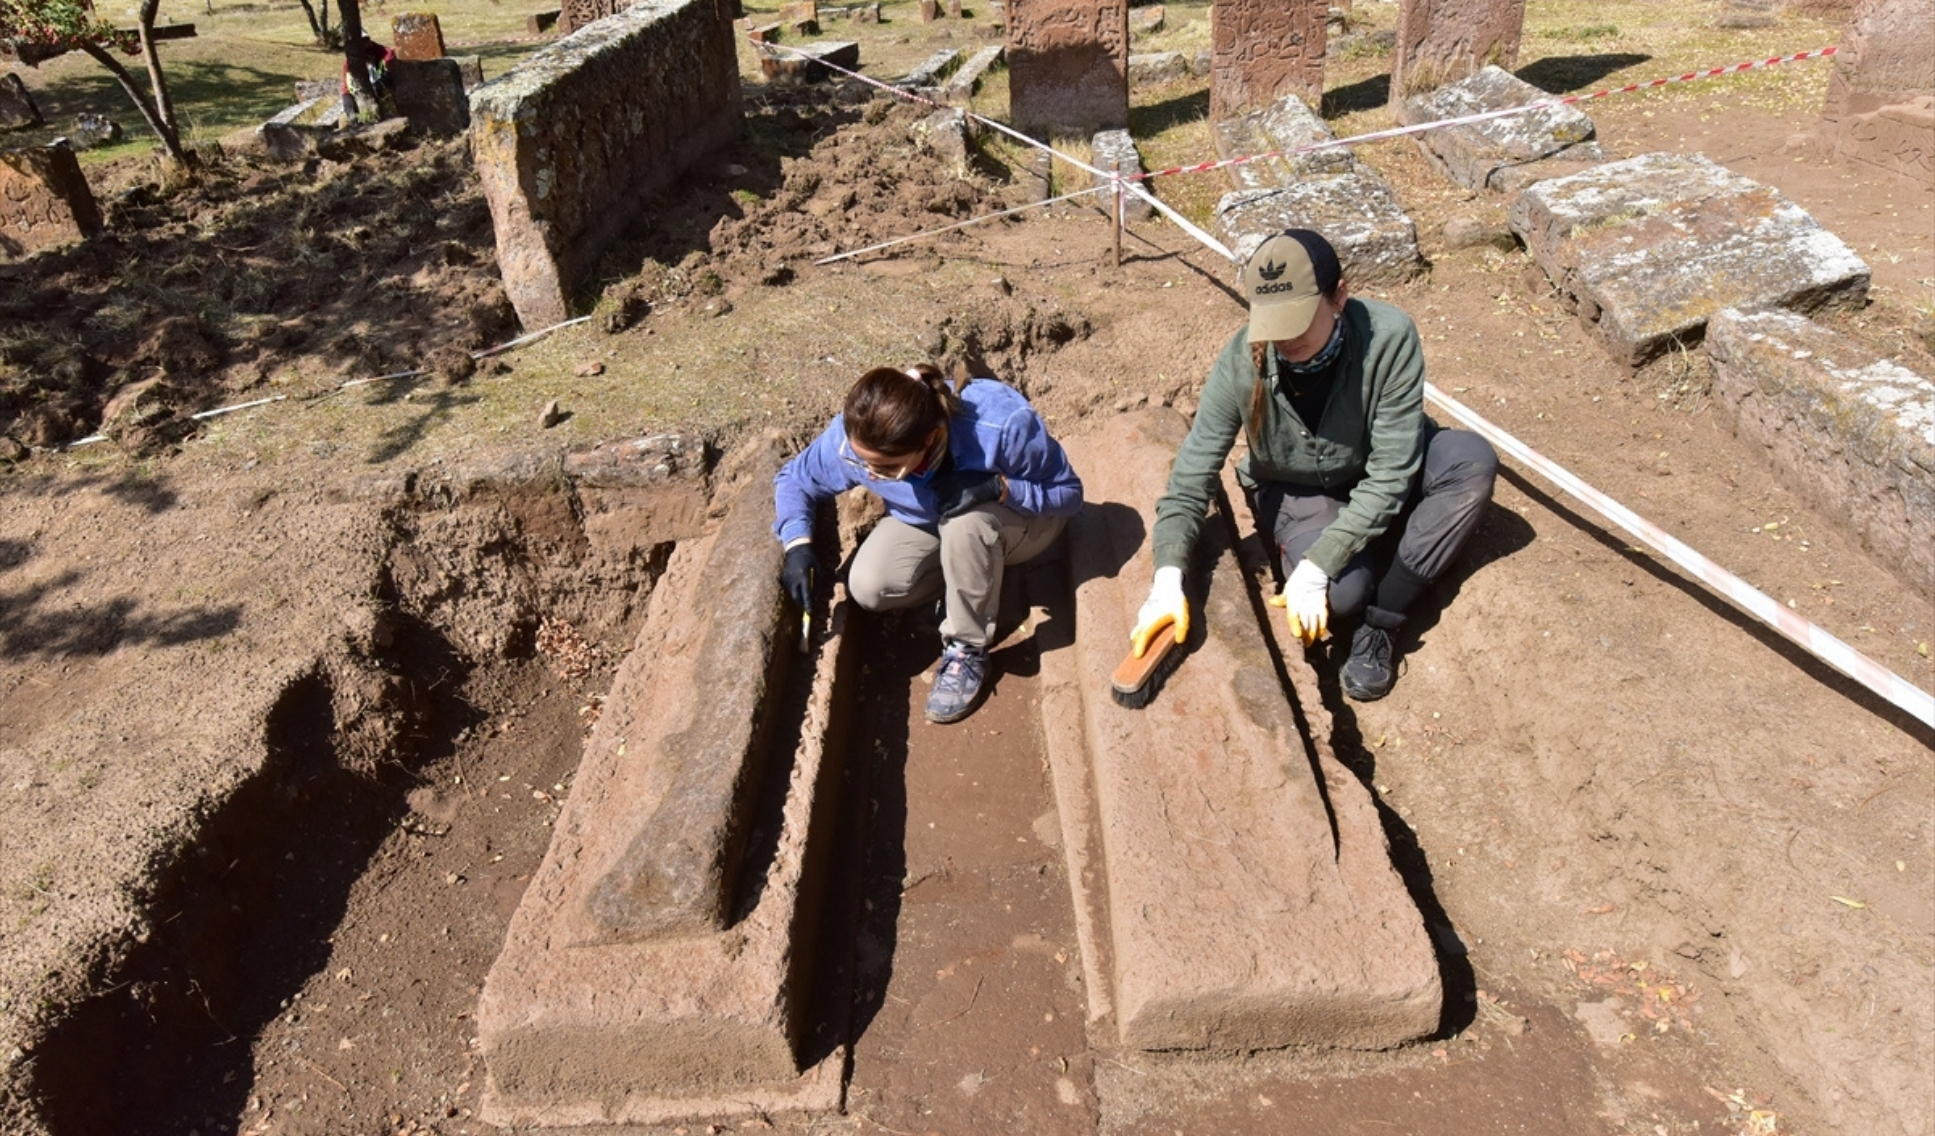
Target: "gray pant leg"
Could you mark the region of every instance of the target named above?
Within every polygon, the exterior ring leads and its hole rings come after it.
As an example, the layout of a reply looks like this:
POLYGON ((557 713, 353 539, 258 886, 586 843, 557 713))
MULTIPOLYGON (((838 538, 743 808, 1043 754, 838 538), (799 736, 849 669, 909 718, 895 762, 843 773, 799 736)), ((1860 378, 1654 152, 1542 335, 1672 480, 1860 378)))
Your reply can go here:
POLYGON ((1047 550, 1066 525, 1066 518, 1020 514, 1002 504, 988 504, 941 521, 939 542, 946 611, 941 630, 943 638, 982 648, 990 646, 999 609, 1003 572, 1006 565, 1026 563, 1047 550))
POLYGON ((891 517, 881 520, 857 552, 849 568, 847 584, 850 597, 862 608, 872 611, 897 610, 930 601, 941 591, 940 553, 941 537, 891 517))
MULTIPOLYGON (((1336 519, 1346 501, 1330 495, 1322 489, 1282 483, 1269 483, 1259 486, 1255 494, 1255 517, 1261 530, 1271 534, 1280 556, 1283 573, 1287 577, 1329 525, 1336 519)), ((1370 598, 1375 582, 1375 565, 1368 548, 1351 557, 1341 574, 1331 580, 1326 594, 1333 615, 1350 615, 1362 609, 1370 598)))
POLYGON ((1436 580, 1453 563, 1482 518, 1493 491, 1499 461, 1492 446, 1479 435, 1463 430, 1439 429, 1428 435, 1422 468, 1412 492, 1396 553, 1397 560, 1423 580, 1436 580))

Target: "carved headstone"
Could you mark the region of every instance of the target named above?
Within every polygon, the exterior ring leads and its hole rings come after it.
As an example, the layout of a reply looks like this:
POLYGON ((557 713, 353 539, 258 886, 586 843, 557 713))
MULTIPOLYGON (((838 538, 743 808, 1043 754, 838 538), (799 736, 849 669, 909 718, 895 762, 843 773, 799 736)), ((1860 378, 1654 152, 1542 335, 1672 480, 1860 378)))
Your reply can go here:
POLYGON ((1511 71, 1517 60, 1526 0, 1400 0, 1390 91, 1392 101, 1401 104, 1407 97, 1468 76, 1490 63, 1511 71))
POLYGON ((442 58, 445 54, 445 47, 438 18, 434 13, 402 13, 393 19, 396 58, 400 60, 417 61, 442 58))
POLYGON ((1826 134, 1838 158, 1882 168, 1935 186, 1935 40, 1935 21, 1929 18, 1926 0, 1865 0, 1830 77, 1824 115, 1826 134))
POLYGON ((63 145, 0 152, 0 257, 14 259, 45 249, 80 240, 102 230, 101 215, 74 153, 63 145))
POLYGON ((1327 0, 1215 0, 1211 8, 1210 118, 1214 121, 1269 107, 1286 95, 1295 95, 1314 107, 1321 101, 1327 37, 1327 0))
POLYGON ((1128 43, 1127 10, 1124 0, 1010 0, 1006 14, 1011 118, 1017 128, 1034 136, 1087 137, 1100 130, 1128 127, 1128 43))
POLYGON ((0 129, 17 129, 42 125, 44 120, 27 88, 17 72, 9 71, 0 80, 0 129))

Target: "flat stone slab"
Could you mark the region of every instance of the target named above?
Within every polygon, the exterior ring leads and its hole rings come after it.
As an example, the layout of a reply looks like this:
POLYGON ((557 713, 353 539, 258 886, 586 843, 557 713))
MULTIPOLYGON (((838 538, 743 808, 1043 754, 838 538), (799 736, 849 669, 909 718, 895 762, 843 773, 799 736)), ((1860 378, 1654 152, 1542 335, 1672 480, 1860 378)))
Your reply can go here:
POLYGON ((1854 251, 1777 190, 1734 173, 1699 154, 1653 153, 1603 165, 1581 173, 1536 183, 1522 192, 1511 211, 1511 225, 1548 277, 1617 360, 1635 366, 1679 343, 1698 342, 1710 316, 1727 307, 1779 306, 1805 311, 1864 304, 1871 272, 1854 251))
POLYGON ((1170 52, 1132 53, 1128 58, 1128 77, 1131 85, 1150 85, 1176 81, 1190 77, 1190 62, 1181 52, 1170 52))
POLYGON ((858 68, 860 61, 860 44, 855 41, 816 41, 799 45, 792 52, 762 48, 758 49, 762 71, 768 79, 818 82, 831 75, 827 64, 850 70, 858 68))
MULTIPOLYGON (((1266 108, 1213 123, 1213 139, 1220 158, 1227 160, 1251 155, 1299 150, 1308 146, 1336 141, 1334 133, 1303 100, 1293 94, 1266 108)), ((1292 153, 1228 167, 1228 174, 1236 190, 1271 189, 1307 178, 1349 173, 1356 167, 1354 154, 1346 147, 1330 147, 1301 153, 1292 153)))
MULTIPOLYGON (((543 864, 533 876, 479 998, 478 1035, 490 1074, 482 1117, 504 1127, 671 1123, 681 1119, 838 1108, 844 1053, 827 1039, 808 1037, 823 853, 837 779, 836 678, 852 654, 843 650, 846 605, 838 597, 822 641, 773 849, 747 868, 764 873, 758 885, 742 888, 724 925, 615 936, 597 908, 614 866, 626 867, 651 819, 663 813, 692 763, 734 762, 738 742, 690 751, 681 763, 673 750, 729 714, 718 667, 708 660, 720 632, 749 641, 727 652, 748 670, 762 670, 780 615, 769 484, 755 476, 713 536, 679 545, 655 591, 639 637, 618 673, 543 864), (753 596, 717 606, 728 589, 753 596), (763 537, 763 555, 745 542, 763 537)), ((650 870, 685 861, 686 850, 658 841, 643 866, 650 870)))
POLYGON ((978 92, 982 82, 993 67, 1003 59, 1005 48, 998 44, 982 48, 964 62, 948 81, 944 89, 944 95, 948 102, 956 103, 965 102, 978 92))
POLYGON ((1413 278, 1425 268, 1418 246, 1415 225, 1399 204, 1388 182, 1369 168, 1355 165, 1346 173, 1289 182, 1274 188, 1245 189, 1223 196, 1214 212, 1225 241, 1241 263, 1268 236, 1289 227, 1311 228, 1323 234, 1335 248, 1348 278, 1358 283, 1398 283, 1413 278))
MULTIPOLYGON (((1573 106, 1555 106, 1499 118, 1441 128, 1415 136, 1421 149, 1437 168, 1457 183, 1471 189, 1509 191, 1535 180, 1509 176, 1523 166, 1555 160, 1569 161, 1570 169, 1541 171, 1544 177, 1569 172, 1607 160, 1604 152, 1594 140, 1593 120, 1573 106)), ((1408 126, 1523 106, 1545 100, 1551 96, 1494 65, 1488 65, 1464 79, 1402 101, 1398 120, 1408 126)))
POLYGON ((1935 594, 1935 383, 1805 317, 1788 311, 1727 309, 1713 315, 1705 344, 1713 364, 1715 400, 1732 414, 1736 433, 1762 443, 1783 480, 1858 535, 1866 547, 1925 593, 1935 594))
POLYGON ((896 81, 895 85, 905 89, 911 89, 937 86, 959 66, 962 56, 958 49, 945 49, 934 53, 902 78, 896 81))
POLYGON ((1187 655, 1148 707, 1131 711, 1114 704, 1108 682, 1153 573, 1146 533, 1186 424, 1171 410, 1120 415, 1065 443, 1084 479, 1089 503, 1071 523, 1069 543, 1076 598, 1073 642, 1043 651, 1043 720, 1077 908, 1094 1023, 1112 1018, 1121 1045, 1147 1049, 1247 1050, 1297 1045, 1385 1048, 1427 1034, 1438 1025, 1442 1000, 1438 968, 1425 925, 1393 867, 1373 802, 1355 777, 1301 733, 1258 620, 1252 588, 1231 552, 1228 527, 1219 514, 1206 527, 1189 579, 1198 625, 1187 655))

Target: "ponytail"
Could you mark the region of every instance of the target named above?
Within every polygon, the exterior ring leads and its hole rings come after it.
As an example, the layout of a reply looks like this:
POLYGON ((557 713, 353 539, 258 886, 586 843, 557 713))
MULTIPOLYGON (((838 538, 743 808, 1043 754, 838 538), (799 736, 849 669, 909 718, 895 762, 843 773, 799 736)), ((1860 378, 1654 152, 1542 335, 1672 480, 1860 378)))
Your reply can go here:
POLYGON ((849 392, 843 410, 846 432, 851 440, 882 455, 907 455, 923 448, 934 428, 961 411, 961 399, 936 366, 922 362, 904 370, 887 367, 875 368, 865 373, 849 392))
POLYGON ((1273 345, 1268 342, 1251 342, 1249 346, 1253 365, 1254 383, 1249 413, 1244 417, 1245 440, 1253 454, 1257 448, 1256 438, 1263 430, 1271 402, 1265 377, 1266 362, 1273 345))

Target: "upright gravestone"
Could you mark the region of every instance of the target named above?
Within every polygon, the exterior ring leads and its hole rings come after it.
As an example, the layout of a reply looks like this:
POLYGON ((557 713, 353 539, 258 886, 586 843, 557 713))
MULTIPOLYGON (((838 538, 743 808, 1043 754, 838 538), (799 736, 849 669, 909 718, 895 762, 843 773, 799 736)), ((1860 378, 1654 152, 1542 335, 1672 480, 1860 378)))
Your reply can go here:
POLYGON ((45 122, 30 93, 17 72, 8 71, 0 80, 0 129, 15 129, 39 126, 45 122))
POLYGON ((1295 95, 1314 108, 1321 102, 1327 38, 1327 0, 1213 0, 1211 11, 1210 118, 1217 121, 1273 106, 1284 96, 1295 95))
POLYGON ((15 259, 90 236, 102 229, 101 215, 73 151, 62 145, 0 152, 0 258, 15 259))
POLYGON ((396 58, 408 61, 419 61, 443 58, 446 52, 437 15, 428 13, 402 13, 393 19, 396 58))
POLYGON ((1018 129, 1028 134, 1086 138, 1101 130, 1128 127, 1128 34, 1126 0, 1009 0, 1006 15, 1011 118, 1018 129))
POLYGON ((1830 77, 1824 115, 1826 133, 1837 158, 1879 168, 1935 186, 1935 20, 1930 20, 1926 0, 1865 0, 1830 77))
POLYGON ((1492 63, 1509 71, 1516 63, 1524 18, 1525 0, 1400 0, 1389 97, 1400 106, 1406 98, 1467 76, 1492 63))

